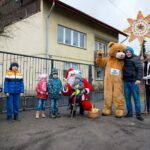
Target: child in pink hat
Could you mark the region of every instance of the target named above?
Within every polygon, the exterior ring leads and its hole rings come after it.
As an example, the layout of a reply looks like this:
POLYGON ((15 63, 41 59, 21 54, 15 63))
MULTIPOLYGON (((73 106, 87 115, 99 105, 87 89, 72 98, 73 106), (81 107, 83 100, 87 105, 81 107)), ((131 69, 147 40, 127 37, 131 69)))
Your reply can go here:
POLYGON ((36 86, 37 97, 37 101, 36 114, 35 118, 38 119, 40 117, 40 113, 41 113, 41 117, 43 118, 47 117, 45 116, 45 112, 46 102, 48 98, 48 93, 47 78, 47 74, 40 74, 38 80, 39 80, 36 86))

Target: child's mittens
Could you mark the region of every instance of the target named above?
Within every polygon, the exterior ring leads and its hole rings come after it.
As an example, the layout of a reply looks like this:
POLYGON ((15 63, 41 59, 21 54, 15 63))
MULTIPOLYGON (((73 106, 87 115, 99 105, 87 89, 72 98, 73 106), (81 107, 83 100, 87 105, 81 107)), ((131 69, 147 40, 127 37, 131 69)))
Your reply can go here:
POLYGON ((78 89, 79 87, 79 85, 75 85, 75 89, 78 89))
POLYGON ((44 94, 44 92, 40 91, 40 94, 44 94))

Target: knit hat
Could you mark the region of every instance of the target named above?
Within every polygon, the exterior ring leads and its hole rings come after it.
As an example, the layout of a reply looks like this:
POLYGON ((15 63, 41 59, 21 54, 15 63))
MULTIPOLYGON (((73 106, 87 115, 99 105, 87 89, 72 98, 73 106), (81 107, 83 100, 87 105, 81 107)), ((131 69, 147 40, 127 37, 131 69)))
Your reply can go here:
POLYGON ((15 67, 19 68, 19 64, 16 62, 12 62, 9 69, 12 70, 12 67, 17 66, 15 67))
POLYGON ((78 73, 75 77, 75 79, 80 79, 78 80, 82 81, 82 76, 79 74, 78 73))
POLYGON ((133 54, 134 54, 134 52, 133 48, 128 46, 125 50, 125 54, 128 50, 129 51, 133 54))
POLYGON ((40 74, 38 78, 38 80, 43 80, 41 79, 47 80, 47 76, 48 78, 47 74, 40 74))
POLYGON ((52 68, 51 73, 52 74, 56 74, 54 73, 58 74, 58 69, 56 68, 52 68))

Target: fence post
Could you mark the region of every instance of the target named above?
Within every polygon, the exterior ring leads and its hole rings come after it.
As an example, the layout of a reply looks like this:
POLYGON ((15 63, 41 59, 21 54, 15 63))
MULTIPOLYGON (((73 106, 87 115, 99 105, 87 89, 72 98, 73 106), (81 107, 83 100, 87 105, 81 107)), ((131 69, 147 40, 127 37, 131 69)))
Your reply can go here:
MULTIPOLYGON (((88 80, 91 86, 92 86, 92 79, 93 81, 92 74, 92 65, 89 65, 88 68, 88 80)), ((93 93, 90 93, 89 97, 90 101, 92 99, 92 95, 91 94, 93 93)))
POLYGON ((54 60, 51 60, 51 71, 52 69, 53 67, 54 69, 54 60))
POLYGON ((91 85, 92 85, 92 79, 93 81, 92 72, 92 65, 89 65, 88 68, 88 80, 91 85))

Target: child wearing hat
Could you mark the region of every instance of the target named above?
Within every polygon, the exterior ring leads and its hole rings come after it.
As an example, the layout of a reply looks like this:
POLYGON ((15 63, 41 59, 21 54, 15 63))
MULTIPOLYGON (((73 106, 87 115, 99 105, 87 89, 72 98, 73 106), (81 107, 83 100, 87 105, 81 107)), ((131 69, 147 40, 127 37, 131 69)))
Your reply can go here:
POLYGON ((76 98, 78 101, 81 100, 82 94, 83 93, 81 93, 84 88, 83 81, 82 80, 82 76, 78 74, 78 75, 75 76, 75 80, 72 86, 72 91, 74 91, 71 96, 72 97, 76 96, 76 98))
POLYGON ((82 111, 83 114, 83 110, 81 110, 82 109, 81 106, 82 97, 84 89, 84 85, 83 83, 82 76, 80 74, 76 74, 78 75, 75 75, 75 79, 73 84, 72 86, 72 90, 73 92, 70 98, 69 99, 69 105, 71 106, 69 106, 71 110, 70 114, 72 115, 72 113, 74 117, 76 113, 76 109, 75 105, 78 104, 79 104, 80 107, 80 112, 82 111), (75 109, 73 113, 72 110, 73 112, 73 107, 75 107, 75 109))
POLYGON ((48 98, 48 94, 47 79, 47 74, 40 74, 38 80, 39 80, 36 86, 37 98, 37 103, 36 114, 35 118, 38 119, 40 117, 40 113, 41 113, 41 117, 44 118, 46 117, 45 114, 46 101, 48 98))
POLYGON ((49 77, 48 86, 48 92, 50 100, 50 117, 53 118, 60 117, 59 108, 58 108, 60 96, 62 91, 62 83, 58 76, 58 69, 54 68, 53 68, 49 77))
POLYGON ((12 116, 14 119, 15 120, 19 120, 19 111, 20 99, 20 95, 23 95, 24 91, 24 86, 23 77, 21 73, 18 69, 19 67, 18 63, 14 62, 12 63, 11 63, 10 67, 7 73, 6 74, 5 80, 4 83, 4 93, 6 94, 7 98, 7 120, 12 120, 12 116))

